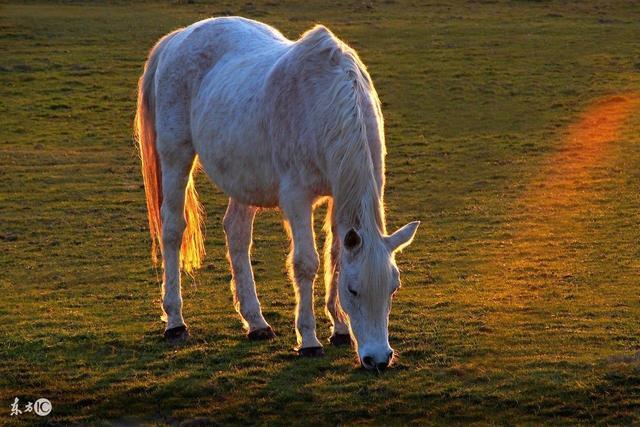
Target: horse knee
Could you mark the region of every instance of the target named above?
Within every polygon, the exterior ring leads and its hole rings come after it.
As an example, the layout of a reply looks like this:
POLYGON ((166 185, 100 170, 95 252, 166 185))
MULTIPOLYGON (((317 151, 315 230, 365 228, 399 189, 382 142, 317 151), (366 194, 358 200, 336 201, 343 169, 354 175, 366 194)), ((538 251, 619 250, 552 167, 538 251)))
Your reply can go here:
POLYGON ((319 258, 317 252, 315 251, 294 251, 293 266, 294 274, 297 281, 305 281, 313 280, 317 273, 319 266, 319 258))

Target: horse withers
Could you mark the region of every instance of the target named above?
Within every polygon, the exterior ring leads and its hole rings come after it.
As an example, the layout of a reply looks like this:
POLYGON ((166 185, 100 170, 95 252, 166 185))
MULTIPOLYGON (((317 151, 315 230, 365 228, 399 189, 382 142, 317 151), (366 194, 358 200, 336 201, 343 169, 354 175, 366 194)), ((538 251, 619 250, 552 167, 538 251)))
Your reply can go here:
POLYGON ((317 336, 313 307, 313 285, 319 265, 313 229, 313 209, 320 201, 327 200, 325 265, 326 311, 332 323, 331 344, 354 343, 361 363, 367 370, 387 367, 394 356, 388 340, 388 320, 392 299, 401 282, 393 254, 412 242, 419 223, 413 222, 387 236, 383 202, 385 142, 380 102, 369 75, 358 55, 323 26, 315 26, 294 43, 266 24, 238 17, 206 19, 166 35, 152 49, 139 82, 135 130, 140 150, 154 260, 160 250, 164 269, 162 293, 163 318, 166 322, 165 338, 174 339, 189 337, 183 316, 180 283, 180 270, 190 273, 201 265, 205 250, 201 226, 201 209, 192 177, 198 165, 230 199, 223 223, 231 268, 234 304, 251 339, 268 339, 276 336, 260 310, 250 259, 253 221, 258 208, 279 208, 283 213, 293 243, 288 265, 296 294, 295 325, 298 353, 304 357, 324 354, 317 336))

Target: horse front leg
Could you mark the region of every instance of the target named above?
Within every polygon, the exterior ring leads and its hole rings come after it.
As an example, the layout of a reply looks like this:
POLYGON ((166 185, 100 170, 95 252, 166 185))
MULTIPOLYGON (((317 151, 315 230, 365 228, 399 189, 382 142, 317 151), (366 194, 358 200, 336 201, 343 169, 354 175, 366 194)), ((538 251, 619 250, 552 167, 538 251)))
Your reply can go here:
POLYGON ((316 325, 314 313, 314 306, 313 287, 319 264, 319 259, 315 244, 313 224, 312 200, 308 197, 290 193, 283 194, 280 199, 281 207, 288 223, 291 235, 292 247, 288 261, 289 273, 293 283, 296 297, 295 324, 297 339, 297 350, 300 356, 324 356, 323 348, 316 335, 316 325))
POLYGON ((241 204, 230 198, 228 207, 224 217, 223 224, 227 242, 228 256, 232 272, 231 288, 235 307, 239 314, 247 331, 248 338, 252 340, 270 339, 275 337, 274 332, 263 316, 257 294, 250 258, 250 253, 253 223, 257 208, 241 204))
POLYGON ((325 264, 325 311, 330 320, 332 325, 331 330, 330 343, 336 346, 349 345, 351 341, 349 330, 340 307, 338 295, 338 282, 340 266, 339 262, 340 252, 340 242, 336 223, 332 214, 332 202, 329 203, 325 228, 326 233, 324 258, 325 264))

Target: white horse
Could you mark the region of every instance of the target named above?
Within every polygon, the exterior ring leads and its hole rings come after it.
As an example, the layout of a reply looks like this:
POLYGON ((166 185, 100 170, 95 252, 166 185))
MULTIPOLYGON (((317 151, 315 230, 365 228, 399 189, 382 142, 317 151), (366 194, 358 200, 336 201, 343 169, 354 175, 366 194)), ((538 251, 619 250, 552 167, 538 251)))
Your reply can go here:
POLYGON ((390 236, 386 235, 383 202, 385 141, 380 103, 370 77, 356 53, 323 26, 316 26, 293 43, 268 25, 238 17, 206 19, 164 36, 151 51, 139 83, 136 133, 141 155, 154 261, 157 247, 161 250, 164 269, 162 306, 168 339, 189 337, 182 313, 180 270, 190 272, 200 266, 204 251, 199 205, 192 175, 199 164, 211 180, 230 197, 224 220, 235 305, 251 339, 268 339, 276 336, 260 310, 250 260, 253 220, 258 208, 281 208, 289 228, 293 246, 288 265, 296 296, 295 325, 300 356, 322 356, 324 352, 317 337, 313 306, 313 285, 319 264, 313 228, 313 206, 328 198, 325 259, 326 311, 332 323, 331 344, 354 343, 362 365, 369 369, 387 367, 394 355, 388 341, 388 319, 392 297, 401 284, 393 253, 411 243, 419 223, 413 221, 390 236))

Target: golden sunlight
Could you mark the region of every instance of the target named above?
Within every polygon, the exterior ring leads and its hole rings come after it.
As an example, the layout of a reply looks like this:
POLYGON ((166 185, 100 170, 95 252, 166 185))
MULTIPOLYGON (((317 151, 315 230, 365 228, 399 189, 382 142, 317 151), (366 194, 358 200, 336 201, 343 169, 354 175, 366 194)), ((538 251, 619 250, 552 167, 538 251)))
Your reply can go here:
POLYGON ((597 203, 604 195, 600 185, 602 173, 597 172, 616 166, 608 150, 620 137, 626 122, 640 104, 640 96, 636 93, 624 93, 599 99, 589 105, 576 122, 569 126, 563 137, 558 151, 543 160, 540 172, 530 182, 526 191, 515 204, 510 223, 506 225, 505 234, 510 237, 495 258, 501 263, 498 270, 506 275, 500 278, 505 284, 503 297, 519 305, 525 305, 532 294, 518 296, 519 292, 513 289, 512 285, 524 285, 530 291, 547 283, 561 283, 570 282, 574 275, 586 272, 579 248, 584 247, 582 240, 585 226, 595 217, 601 215, 607 204, 597 203))

